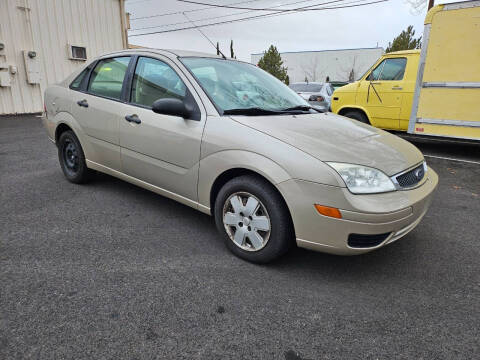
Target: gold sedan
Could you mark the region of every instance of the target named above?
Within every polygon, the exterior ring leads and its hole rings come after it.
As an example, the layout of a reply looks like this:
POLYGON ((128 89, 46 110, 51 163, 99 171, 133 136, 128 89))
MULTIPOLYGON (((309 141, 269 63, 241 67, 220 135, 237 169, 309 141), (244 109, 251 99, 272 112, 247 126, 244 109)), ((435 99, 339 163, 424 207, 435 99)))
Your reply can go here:
POLYGON ((67 179, 75 184, 87 181, 94 170, 106 173, 170 198, 214 216, 219 231, 229 249, 238 256, 252 262, 268 262, 285 253, 292 244, 315 250, 346 255, 365 253, 397 240, 412 230, 426 213, 438 182, 437 174, 427 166, 421 152, 411 144, 393 135, 351 119, 316 110, 297 94, 271 75, 250 64, 194 52, 138 49, 107 54, 97 59, 59 84, 47 89, 45 95, 46 114, 43 120, 49 136, 57 146, 60 165, 67 179))

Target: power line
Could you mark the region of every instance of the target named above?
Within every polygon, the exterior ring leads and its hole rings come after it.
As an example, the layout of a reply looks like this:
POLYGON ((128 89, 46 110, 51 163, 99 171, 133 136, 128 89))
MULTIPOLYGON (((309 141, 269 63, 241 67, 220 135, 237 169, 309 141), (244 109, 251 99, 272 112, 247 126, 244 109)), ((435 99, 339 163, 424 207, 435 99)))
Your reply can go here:
MULTIPOLYGON (((181 28, 150 32, 137 34, 132 34, 128 36, 130 37, 142 36, 146 35, 166 33, 187 30, 196 28, 212 26, 225 24, 237 22, 246 21, 260 18, 287 15, 296 11, 290 10, 291 12, 274 13, 257 15, 257 16, 246 17, 238 19, 231 20, 213 23, 201 25, 194 27, 185 27, 181 28)), ((329 10, 347 8, 364 6, 383 2, 387 2, 391 0, 378 0, 374 1, 360 4, 331 7, 318 8, 317 10, 329 10)))
POLYGON ((198 28, 194 22, 184 13, 183 15, 193 24, 196 29, 196 30, 200 32, 203 37, 207 39, 210 44, 215 48, 216 48, 217 52, 221 54, 223 58, 223 59, 227 59, 225 55, 221 51, 218 46, 215 46, 213 42, 204 34, 202 30, 198 28))
MULTIPOLYGON (((224 8, 241 10, 262 11, 286 12, 293 10, 298 10, 296 9, 275 9, 284 5, 275 6, 270 8, 258 8, 240 7, 228 5, 223 5, 206 3, 188 0, 176 0, 180 2, 195 4, 200 5, 206 5, 211 7, 220 8, 224 8)), ((311 7, 320 5, 321 4, 317 4, 315 5, 310 5, 306 7, 311 7)))
MULTIPOLYGON (((167 13, 163 13, 154 15, 143 16, 139 17, 133 17, 129 20, 138 20, 151 18, 158 17, 168 16, 172 15, 176 15, 185 13, 196 12, 206 10, 212 10, 212 6, 207 6, 209 7, 206 7, 194 9, 183 11, 179 11, 167 13)), ((243 1, 227 4, 228 5, 237 5, 255 2, 260 0, 246 0, 248 1, 243 1)), ((149 0, 141 0, 144 1, 151 1, 149 0)))
MULTIPOLYGON (((148 26, 137 28, 128 29, 130 30, 128 31, 144 30, 148 29, 178 25, 189 23, 189 21, 184 21, 180 22, 172 23, 158 25, 148 26)), ((255 10, 249 10, 247 11, 231 13, 226 15, 198 19, 195 21, 203 21, 216 19, 234 16, 255 12, 255 10)), ((315 1, 313 0, 303 0, 277 5, 272 8, 281 7, 287 5, 291 5, 308 2, 315 1)), ((321 3, 321 5, 331 4, 330 3, 345 1, 343 0, 337 0, 333 1, 321 3)), ((366 0, 357 0, 353 2, 366 1, 366 0)), ((311 6, 317 6, 320 4, 310 5, 311 6)), ((291 9, 287 11, 292 11, 291 9)))

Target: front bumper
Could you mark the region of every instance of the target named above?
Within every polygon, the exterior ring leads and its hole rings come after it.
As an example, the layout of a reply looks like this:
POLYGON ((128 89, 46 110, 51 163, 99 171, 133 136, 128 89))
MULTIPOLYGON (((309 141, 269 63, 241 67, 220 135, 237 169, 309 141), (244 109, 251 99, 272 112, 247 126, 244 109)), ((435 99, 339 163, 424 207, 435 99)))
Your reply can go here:
POLYGON ((411 190, 397 191, 380 194, 354 195, 345 188, 331 186, 300 180, 289 180, 277 185, 284 197, 292 215, 298 246, 318 251, 342 255, 351 255, 364 253, 381 247, 399 239, 415 228, 424 216, 432 200, 434 192, 438 184, 438 177, 434 170, 429 168, 426 174, 426 181, 420 186, 411 190), (371 247, 349 247, 348 242, 349 234, 376 235, 389 233, 381 243, 371 247), (338 208, 342 215, 342 219, 323 216, 316 211, 313 204, 318 204, 338 208))

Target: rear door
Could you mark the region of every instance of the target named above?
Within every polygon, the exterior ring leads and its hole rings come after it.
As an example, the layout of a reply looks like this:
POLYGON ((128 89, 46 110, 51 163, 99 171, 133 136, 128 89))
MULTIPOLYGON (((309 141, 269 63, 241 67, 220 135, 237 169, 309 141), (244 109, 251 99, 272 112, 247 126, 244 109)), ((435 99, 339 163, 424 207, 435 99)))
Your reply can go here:
POLYGON ((380 62, 361 83, 357 93, 357 103, 362 104, 368 111, 372 125, 383 128, 390 129, 400 129, 400 112, 402 104, 404 82, 404 78, 407 61, 407 57, 393 57, 387 58, 380 62))
POLYGON ((122 114, 121 110, 122 106, 121 100, 124 89, 124 81, 131 56, 122 56, 112 58, 102 59, 97 62, 92 70, 86 86, 86 91, 73 91, 72 114, 80 125, 86 136, 88 149, 88 160, 121 172, 120 152, 118 127, 122 114))
POLYGON ((123 118, 120 123, 120 135, 121 155, 123 172, 131 176, 183 197, 196 201, 197 197, 198 163, 199 164, 201 139, 206 116, 200 101, 193 88, 188 88, 189 81, 180 70, 177 65, 167 58, 156 58, 140 56, 136 61, 127 103, 124 107, 123 118), (182 100, 194 109, 195 115, 188 119, 178 116, 164 115, 155 113, 151 110, 153 102, 162 98, 174 98, 182 100), (136 121, 128 121, 125 117, 134 117, 136 121))

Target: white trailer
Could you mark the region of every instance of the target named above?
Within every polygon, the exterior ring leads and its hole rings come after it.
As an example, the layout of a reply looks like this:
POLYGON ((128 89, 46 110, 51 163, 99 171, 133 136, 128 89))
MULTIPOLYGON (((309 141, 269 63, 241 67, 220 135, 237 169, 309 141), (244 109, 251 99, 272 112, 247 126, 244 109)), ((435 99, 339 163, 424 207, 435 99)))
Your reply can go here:
MULTIPOLYGON (((292 52, 282 52, 280 54, 285 66, 288 68, 287 72, 289 77, 290 83, 296 82, 311 81, 324 82, 328 76, 331 81, 352 81, 356 80, 372 66, 380 56, 384 53, 384 49, 380 47, 373 48, 342 49, 332 50, 306 51, 292 52)), ((256 54, 251 54, 251 62, 256 65, 264 53, 258 53, 256 54)))

